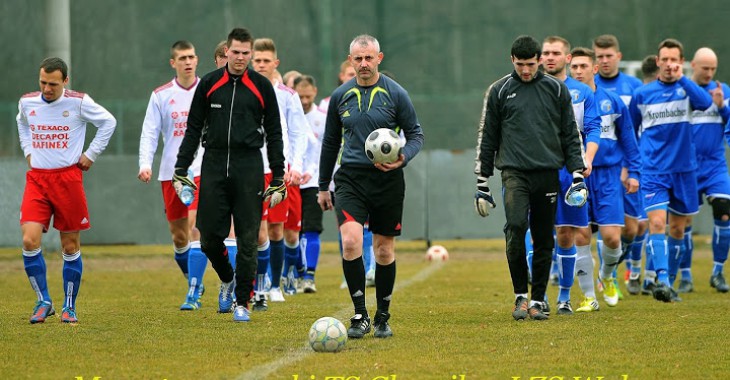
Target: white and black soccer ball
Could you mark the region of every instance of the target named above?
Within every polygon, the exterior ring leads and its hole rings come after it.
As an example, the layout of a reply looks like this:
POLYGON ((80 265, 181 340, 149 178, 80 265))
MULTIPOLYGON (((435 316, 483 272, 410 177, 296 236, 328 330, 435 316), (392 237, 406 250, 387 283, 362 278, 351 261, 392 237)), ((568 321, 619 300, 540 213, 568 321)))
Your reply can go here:
POLYGON ((368 158, 374 163, 391 163, 398 160, 402 150, 401 140, 396 132, 387 128, 379 128, 370 133, 365 142, 365 152, 368 158))
POLYGON ((347 341, 347 330, 342 322, 335 318, 331 317, 323 317, 314 322, 309 331, 309 343, 313 350, 317 352, 339 352, 344 348, 347 341))
POLYGON ((433 262, 446 261, 449 259, 449 255, 448 250, 444 247, 440 245, 434 245, 429 247, 426 253, 425 257, 427 261, 433 262))

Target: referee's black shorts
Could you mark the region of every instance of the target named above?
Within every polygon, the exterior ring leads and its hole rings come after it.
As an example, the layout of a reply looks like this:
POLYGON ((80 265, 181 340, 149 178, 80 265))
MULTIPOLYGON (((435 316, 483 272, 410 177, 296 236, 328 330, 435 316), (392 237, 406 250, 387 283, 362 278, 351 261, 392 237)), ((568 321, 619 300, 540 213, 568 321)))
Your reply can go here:
POLYGON ((335 187, 335 210, 339 225, 349 221, 355 221, 362 225, 369 221, 369 229, 375 234, 386 236, 401 236, 401 225, 405 192, 405 183, 403 170, 399 169, 387 172, 383 172, 374 167, 356 167, 344 166, 339 168, 334 177, 335 187))
POLYGON ((300 188, 301 199, 302 203, 302 232, 312 232, 321 233, 323 230, 323 212, 317 201, 318 193, 318 188, 316 187, 304 188, 300 188))

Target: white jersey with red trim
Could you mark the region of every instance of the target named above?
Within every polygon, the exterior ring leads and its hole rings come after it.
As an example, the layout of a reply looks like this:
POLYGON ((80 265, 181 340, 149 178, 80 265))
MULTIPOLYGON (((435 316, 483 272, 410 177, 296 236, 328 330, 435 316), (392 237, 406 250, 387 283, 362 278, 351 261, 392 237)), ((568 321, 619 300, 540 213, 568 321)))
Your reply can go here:
POLYGON ((326 120, 326 112, 317 107, 313 106, 309 113, 304 114, 312 131, 307 140, 307 146, 304 158, 304 173, 311 174, 311 179, 307 182, 300 185, 301 188, 317 187, 319 175, 319 162, 326 120))
MULTIPOLYGON (((194 84, 188 88, 182 87, 175 78, 156 89, 151 94, 142 128, 139 150, 139 169, 151 169, 158 144, 159 136, 162 135, 163 143, 163 149, 159 167, 158 180, 162 181, 171 180, 173 174, 178 152, 184 136, 187 125, 188 114, 194 93, 199 82, 199 77, 195 80, 194 84)), ((195 176, 199 176, 204 149, 199 146, 198 152, 190 168, 195 176)))
POLYGON ((64 89, 62 95, 56 100, 50 103, 44 100, 40 91, 26 94, 20 98, 18 106, 19 111, 16 118, 20 143, 25 156, 31 155, 31 167, 42 169, 54 169, 72 166, 77 164, 81 156, 85 141, 86 125, 90 122, 99 129, 87 150, 82 153, 92 161, 96 160, 106 147, 116 127, 116 120, 114 116, 85 93, 64 89))
MULTIPOLYGON (((292 89, 280 83, 274 83, 274 88, 280 113, 284 146, 284 152, 286 159, 286 167, 290 170, 297 170, 300 174, 303 170, 303 160, 307 142, 307 136, 309 128, 298 94, 292 89)), ((270 173, 266 145, 261 150, 264 161, 264 173, 270 173)))

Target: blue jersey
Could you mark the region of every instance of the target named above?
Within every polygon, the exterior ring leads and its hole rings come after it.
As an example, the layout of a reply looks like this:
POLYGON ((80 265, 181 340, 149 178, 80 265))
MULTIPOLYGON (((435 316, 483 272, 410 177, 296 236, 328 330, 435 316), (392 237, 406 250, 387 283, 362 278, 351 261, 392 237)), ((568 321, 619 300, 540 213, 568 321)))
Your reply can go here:
POLYGON ((691 111, 696 110, 705 110, 712 105, 712 99, 708 92, 700 87, 689 79, 684 76, 679 80, 673 83, 666 83, 656 80, 636 90, 629 108, 634 125, 640 136, 640 150, 642 158, 642 174, 664 174, 685 172, 697 170, 696 152, 690 119, 691 111))
POLYGON ((610 92, 597 86, 594 97, 601 120, 601 138, 598 153, 593 162, 593 166, 611 166, 621 164, 625 157, 630 176, 637 179, 641 164, 637 141, 635 135, 633 124, 627 107, 616 93, 610 92))
POLYGON ((614 78, 607 78, 603 77, 599 74, 596 74, 594 78, 596 86, 604 89, 610 92, 613 92, 619 95, 624 104, 628 107, 632 98, 634 91, 643 85, 642 81, 637 78, 621 72, 620 72, 614 78))
MULTIPOLYGON (((724 107, 720 110, 714 102, 706 111, 694 110, 691 115, 697 158, 699 162, 712 162, 726 166, 724 141, 723 140, 725 126, 730 116, 730 108, 728 104, 730 96, 730 87, 722 82, 722 89, 724 96, 724 107)), ((718 87, 716 81, 711 81, 708 85, 700 86, 708 92, 718 87)))
POLYGON ((595 105, 593 92, 591 88, 583 83, 568 76, 564 82, 568 88, 571 96, 575 118, 580 132, 585 144, 592 142, 600 145, 601 133, 601 122, 595 105))

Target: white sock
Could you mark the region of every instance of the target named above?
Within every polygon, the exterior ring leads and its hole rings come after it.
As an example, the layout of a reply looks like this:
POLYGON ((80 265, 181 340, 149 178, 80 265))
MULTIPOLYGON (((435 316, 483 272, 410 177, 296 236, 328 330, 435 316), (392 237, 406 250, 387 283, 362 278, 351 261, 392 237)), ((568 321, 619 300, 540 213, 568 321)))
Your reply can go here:
POLYGON ((590 250, 590 246, 576 246, 577 253, 577 257, 575 266, 576 276, 579 286, 585 297, 596 298, 593 277, 594 279, 594 262, 590 250))
POLYGON ((613 278, 613 273, 616 268, 622 253, 620 245, 616 248, 610 248, 604 244, 603 249, 603 263, 601 267, 600 275, 601 279, 606 279, 613 278))

